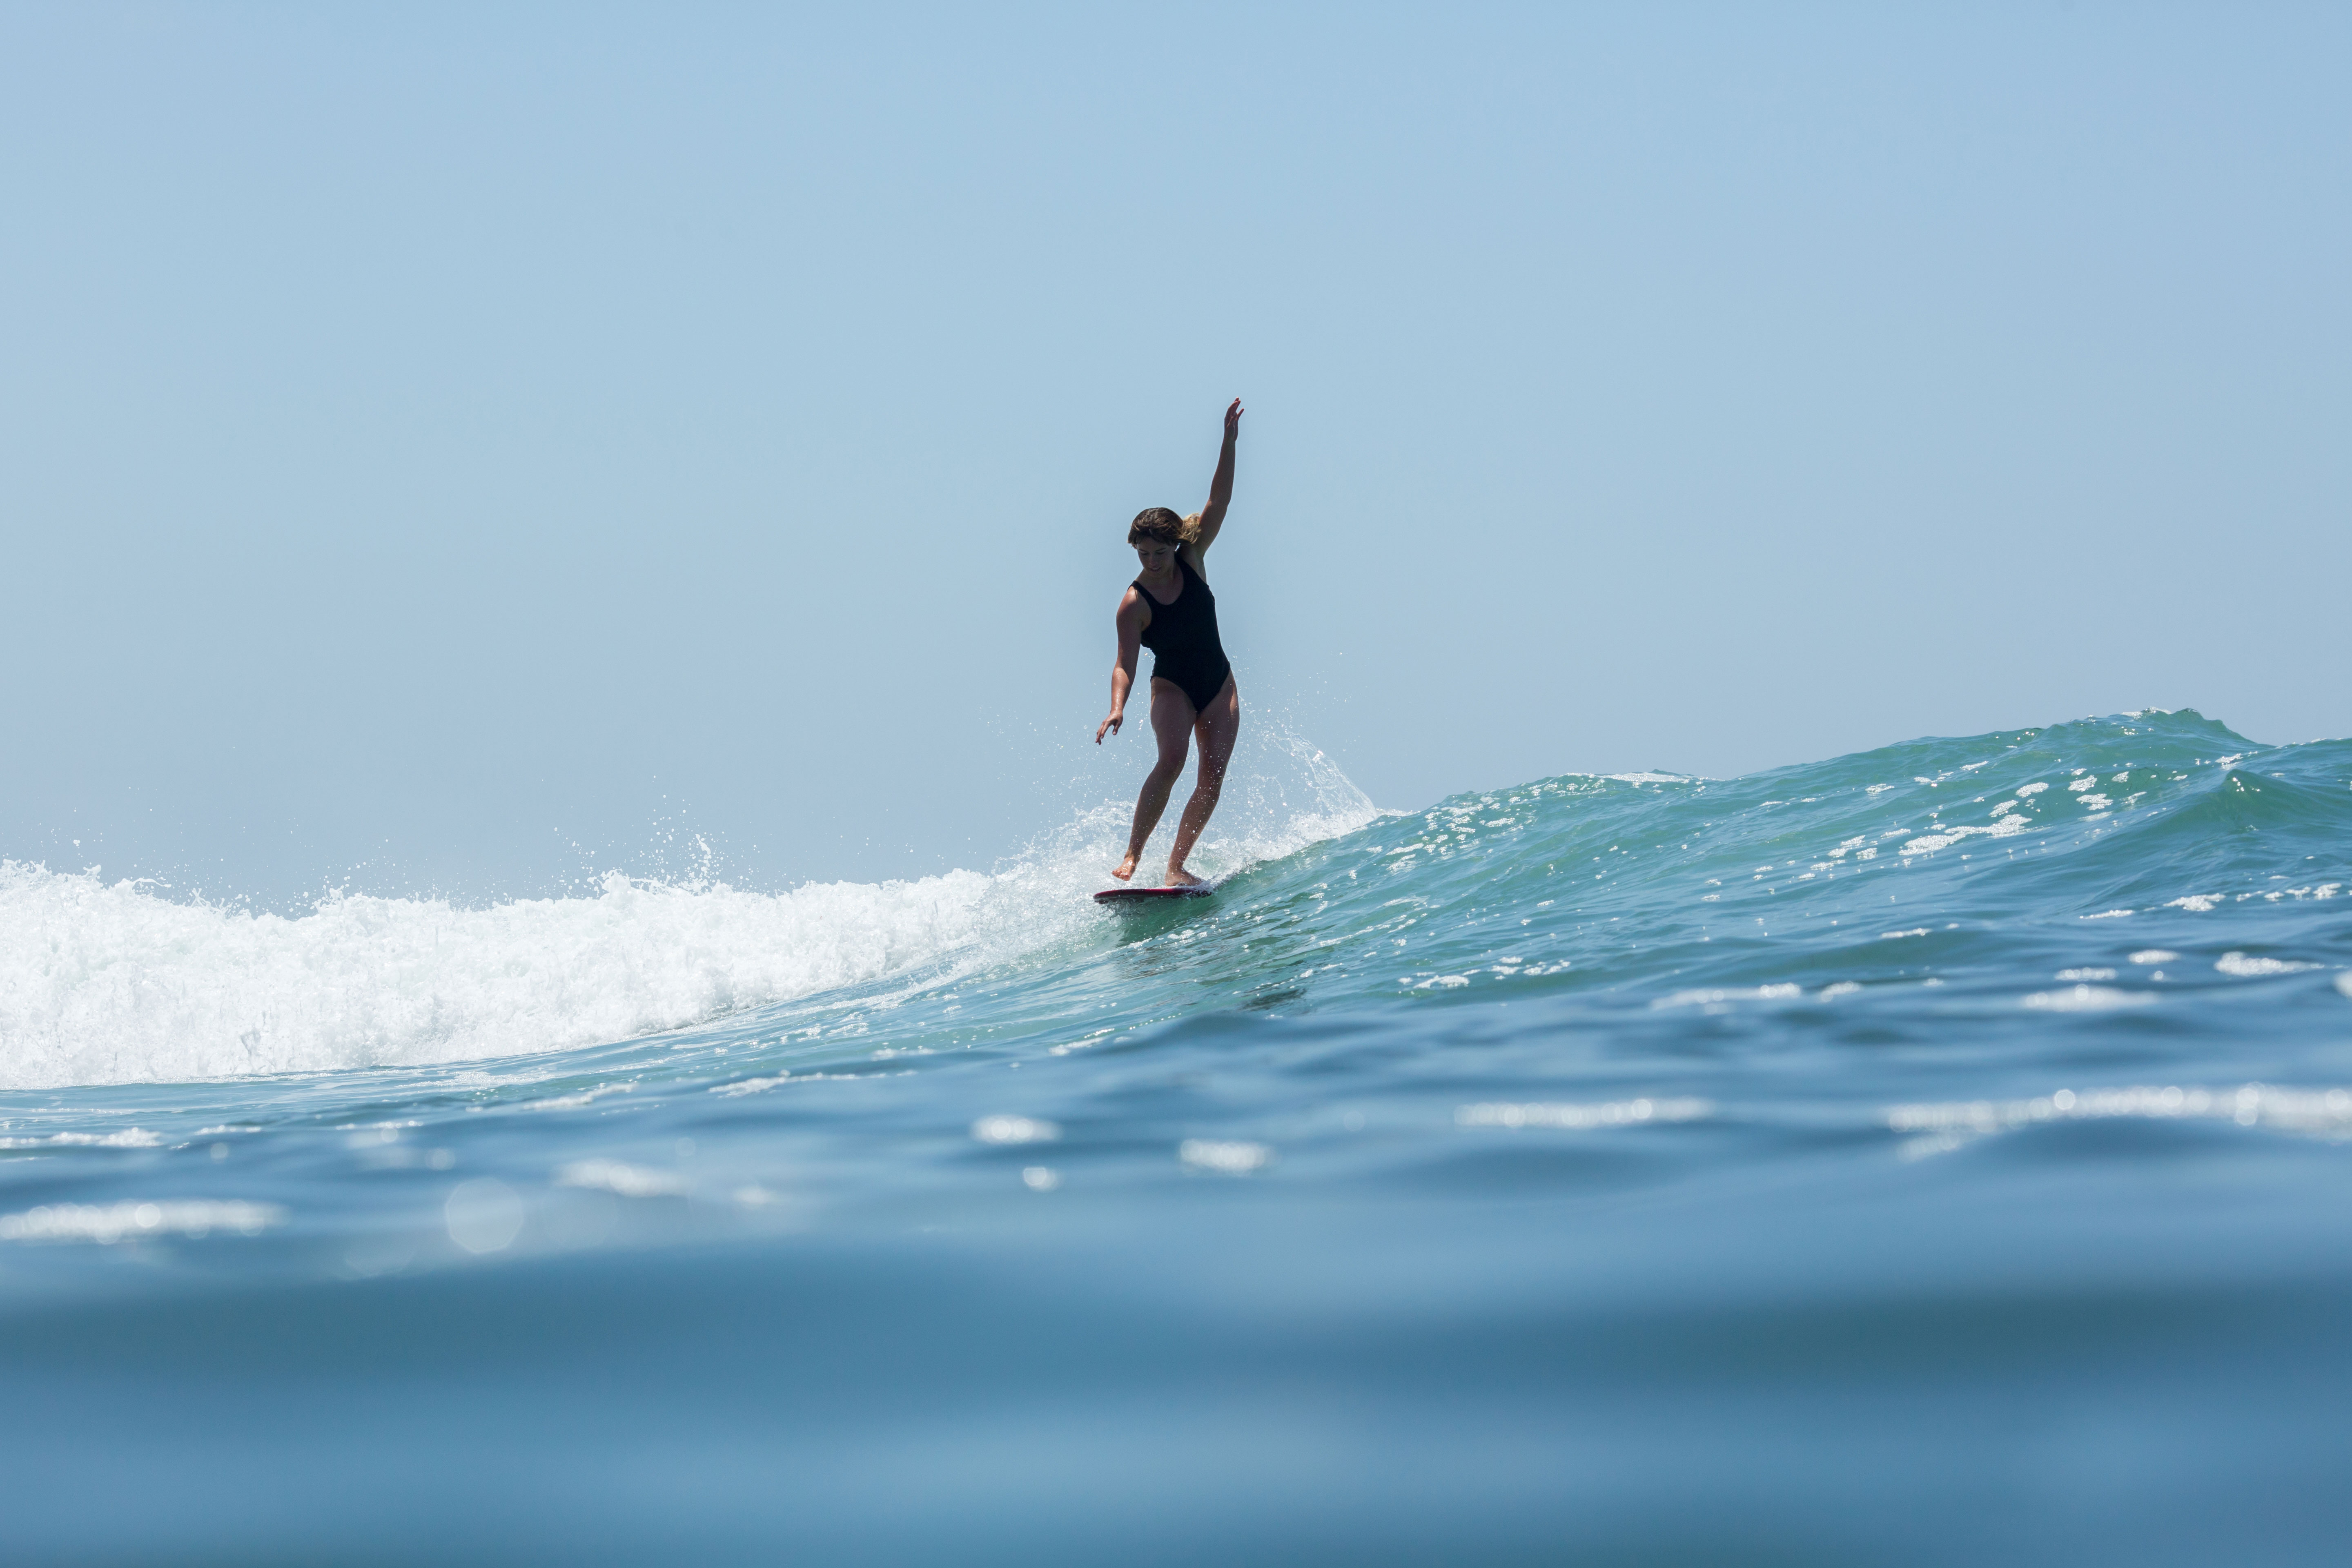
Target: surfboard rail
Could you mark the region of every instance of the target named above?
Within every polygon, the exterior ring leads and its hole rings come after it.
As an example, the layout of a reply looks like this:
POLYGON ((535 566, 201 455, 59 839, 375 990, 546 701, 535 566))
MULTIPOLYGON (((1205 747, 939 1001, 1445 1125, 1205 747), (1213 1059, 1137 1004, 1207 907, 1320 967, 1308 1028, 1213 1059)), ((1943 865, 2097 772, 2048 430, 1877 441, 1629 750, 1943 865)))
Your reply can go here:
POLYGON ((1115 904, 1131 900, 1150 900, 1166 899, 1207 897, 1215 890, 1217 884, 1212 881, 1194 885, 1116 888, 1100 890, 1092 895, 1097 903, 1115 904))

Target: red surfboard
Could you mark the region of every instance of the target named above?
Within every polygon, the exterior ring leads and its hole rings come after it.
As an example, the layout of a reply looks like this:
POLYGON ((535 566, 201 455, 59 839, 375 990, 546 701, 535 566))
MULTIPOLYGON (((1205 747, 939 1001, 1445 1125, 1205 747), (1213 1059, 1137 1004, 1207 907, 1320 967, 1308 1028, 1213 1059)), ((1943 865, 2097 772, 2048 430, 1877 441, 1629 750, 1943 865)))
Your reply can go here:
POLYGON ((1216 883, 1204 883, 1197 885, 1108 889, 1097 892, 1093 896, 1097 902, 1117 903, 1125 901, 1206 897, 1214 891, 1216 883))

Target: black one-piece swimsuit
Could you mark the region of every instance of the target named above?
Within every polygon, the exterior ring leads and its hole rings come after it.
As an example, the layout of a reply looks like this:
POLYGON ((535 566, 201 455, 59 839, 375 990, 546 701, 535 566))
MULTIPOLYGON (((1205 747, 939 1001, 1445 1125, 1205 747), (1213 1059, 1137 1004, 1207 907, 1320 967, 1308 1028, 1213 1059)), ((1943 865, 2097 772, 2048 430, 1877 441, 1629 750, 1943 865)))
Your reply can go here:
POLYGON ((1205 711, 1232 673, 1219 637, 1214 597, 1204 579, 1179 554, 1177 560, 1183 585, 1175 600, 1164 604, 1152 595, 1139 578, 1132 584, 1145 598, 1151 616, 1141 635, 1142 645, 1155 653, 1151 678, 1169 680, 1185 693, 1198 712, 1205 711))

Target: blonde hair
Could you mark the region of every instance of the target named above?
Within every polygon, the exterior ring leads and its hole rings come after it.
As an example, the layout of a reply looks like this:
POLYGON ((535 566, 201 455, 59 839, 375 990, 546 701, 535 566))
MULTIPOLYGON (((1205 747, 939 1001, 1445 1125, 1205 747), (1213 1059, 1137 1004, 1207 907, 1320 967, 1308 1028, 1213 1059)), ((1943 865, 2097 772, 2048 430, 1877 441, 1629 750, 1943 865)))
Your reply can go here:
POLYGON ((1139 512, 1131 523, 1128 534, 1128 544, 1133 545, 1147 538, 1179 547, 1197 542, 1202 516, 1199 511, 1181 518, 1171 509, 1157 506, 1139 512))

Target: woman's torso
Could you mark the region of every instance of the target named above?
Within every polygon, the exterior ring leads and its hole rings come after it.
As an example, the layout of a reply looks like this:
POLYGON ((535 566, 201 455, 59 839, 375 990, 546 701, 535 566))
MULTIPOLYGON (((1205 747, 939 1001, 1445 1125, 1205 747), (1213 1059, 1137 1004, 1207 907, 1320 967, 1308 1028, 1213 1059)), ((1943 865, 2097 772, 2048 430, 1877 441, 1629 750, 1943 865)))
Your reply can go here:
POLYGON ((1150 616, 1141 635, 1141 643, 1155 653, 1154 675, 1186 686, 1205 682, 1187 681, 1185 676, 1205 677, 1213 673, 1219 685, 1229 668, 1221 644, 1213 595, 1202 575, 1179 552, 1176 563, 1181 588, 1172 602, 1162 602, 1139 577, 1133 584, 1145 600, 1150 616))

